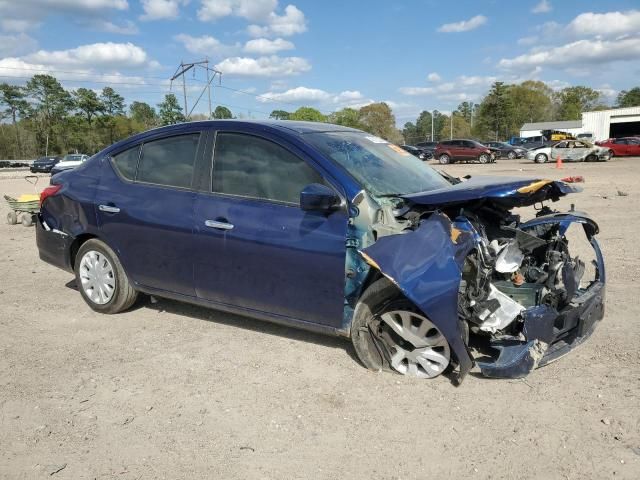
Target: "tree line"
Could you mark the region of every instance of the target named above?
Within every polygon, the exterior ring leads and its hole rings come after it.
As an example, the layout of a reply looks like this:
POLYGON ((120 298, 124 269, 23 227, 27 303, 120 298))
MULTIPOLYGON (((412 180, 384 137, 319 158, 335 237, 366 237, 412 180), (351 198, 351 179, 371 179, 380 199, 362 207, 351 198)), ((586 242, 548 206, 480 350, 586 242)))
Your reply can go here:
MULTIPOLYGON (((107 85, 99 92, 85 88, 66 90, 54 76, 38 74, 34 76, 23 86, 0 83, 0 159, 26 159, 73 152, 92 154, 113 143, 134 134, 159 126, 185 122, 183 111, 175 95, 169 93, 155 107, 145 102, 133 101, 127 108, 123 96, 107 85)), ((447 115, 437 110, 421 112, 415 122, 407 122, 399 131, 392 109, 384 102, 374 103, 358 108, 344 108, 327 115, 314 108, 305 106, 294 111, 272 110, 271 119, 327 122, 360 129, 393 142, 414 144, 423 141, 456 137, 486 139, 506 139, 517 134, 524 123, 557 120, 577 120, 584 111, 611 108, 603 103, 599 92, 586 86, 573 86, 556 91, 542 81, 525 81, 518 84, 495 82, 480 103, 462 102, 452 114, 447 115)), ((640 86, 619 93, 615 107, 640 106, 640 86)), ((220 104, 212 114, 213 118, 234 118, 233 112, 220 104)), ((207 119, 205 115, 191 115, 190 120, 207 119)))

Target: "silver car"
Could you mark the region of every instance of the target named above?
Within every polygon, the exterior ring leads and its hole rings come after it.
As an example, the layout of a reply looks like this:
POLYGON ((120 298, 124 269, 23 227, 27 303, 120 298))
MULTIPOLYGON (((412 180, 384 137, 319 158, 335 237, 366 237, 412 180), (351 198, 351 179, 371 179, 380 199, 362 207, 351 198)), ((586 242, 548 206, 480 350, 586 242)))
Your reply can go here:
POLYGON ((570 162, 593 161, 605 161, 609 160, 610 156, 608 149, 597 146, 589 142, 582 140, 564 140, 549 146, 545 146, 534 149, 528 151, 527 158, 537 163, 544 163, 552 160, 556 160, 559 156, 563 161, 570 162))

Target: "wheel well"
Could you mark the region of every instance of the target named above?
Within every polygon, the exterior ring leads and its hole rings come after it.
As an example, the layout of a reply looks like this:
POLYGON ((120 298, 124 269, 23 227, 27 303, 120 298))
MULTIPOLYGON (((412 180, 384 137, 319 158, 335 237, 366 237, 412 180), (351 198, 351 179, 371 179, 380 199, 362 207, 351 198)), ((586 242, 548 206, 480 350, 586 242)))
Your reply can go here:
POLYGON ((71 268, 75 270, 75 260, 78 252, 83 243, 93 238, 97 238, 97 236, 90 234, 82 234, 77 236, 73 242, 70 247, 70 251, 69 256, 71 268))

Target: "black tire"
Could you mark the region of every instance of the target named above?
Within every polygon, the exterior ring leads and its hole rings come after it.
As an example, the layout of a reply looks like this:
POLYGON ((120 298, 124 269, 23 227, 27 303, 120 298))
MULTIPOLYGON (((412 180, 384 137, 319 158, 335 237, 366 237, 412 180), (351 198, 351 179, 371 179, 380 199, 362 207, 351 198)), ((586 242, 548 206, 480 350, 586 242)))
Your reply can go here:
POLYGON ((451 162, 451 157, 447 154, 441 154, 438 158, 439 163, 444 165, 452 163, 451 162))
POLYGON ((585 158, 585 162, 594 162, 598 161, 598 157, 592 153, 585 158))
MULTIPOLYGON (((381 278, 370 285, 364 292, 356 306, 351 327, 351 339, 358 358, 365 367, 371 370, 378 371, 384 370, 396 373, 400 373, 391 367, 389 361, 389 350, 379 336, 380 332, 372 332, 375 328, 380 328, 380 321, 378 316, 387 311, 401 309, 401 310, 419 312, 414 305, 401 294, 395 285, 385 278, 381 278)), ((455 363, 452 357, 448 366, 434 377, 450 370, 455 363)))
POLYGON ((545 163, 548 161, 548 157, 547 155, 543 153, 538 153, 534 158, 534 162, 540 164, 545 163))
POLYGON ((135 303, 138 293, 133 287, 127 276, 121 263, 113 250, 103 242, 97 239, 90 239, 81 245, 77 253, 74 268, 77 287, 86 303, 95 311, 106 314, 114 314, 122 312, 128 309, 135 303), (91 251, 95 251, 106 257, 113 269, 114 291, 108 302, 103 304, 99 304, 92 301, 87 295, 82 287, 81 274, 81 260, 86 253, 91 251))
POLYGON ((487 154, 480 154, 478 158, 479 163, 484 164, 489 163, 491 159, 491 157, 487 154))
POLYGON ((13 225, 17 224, 17 215, 15 211, 9 211, 7 215, 7 222, 9 225, 13 225))
POLYGON ((613 150, 609 150, 609 157, 612 158, 616 155, 615 154, 613 150))
POLYGON ((509 151, 508 155, 507 153, 507 158, 511 160, 516 159, 517 155, 515 151, 509 151))
POLYGON ((24 227, 29 227, 33 226, 33 217, 31 213, 24 213, 21 218, 21 222, 24 227))

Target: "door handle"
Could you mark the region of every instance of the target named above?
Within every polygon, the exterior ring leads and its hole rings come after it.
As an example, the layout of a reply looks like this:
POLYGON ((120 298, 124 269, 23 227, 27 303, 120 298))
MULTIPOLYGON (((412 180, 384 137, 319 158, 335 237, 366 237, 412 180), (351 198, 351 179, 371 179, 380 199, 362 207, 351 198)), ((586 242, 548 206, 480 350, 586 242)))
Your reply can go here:
POLYGON ((225 221, 211 220, 207 220, 204 222, 206 227, 213 228, 223 230, 230 230, 234 228, 234 225, 226 222, 225 221))
POLYGON ((99 205, 99 210, 108 213, 118 213, 120 212, 120 208, 114 206, 106 205, 99 205))

